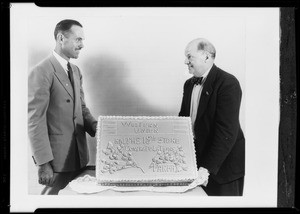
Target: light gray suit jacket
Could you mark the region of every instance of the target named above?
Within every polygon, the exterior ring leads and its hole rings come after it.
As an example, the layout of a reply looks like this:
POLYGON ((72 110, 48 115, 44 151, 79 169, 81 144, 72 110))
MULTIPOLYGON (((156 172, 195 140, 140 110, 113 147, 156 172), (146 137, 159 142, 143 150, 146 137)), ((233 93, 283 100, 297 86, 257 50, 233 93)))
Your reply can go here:
POLYGON ((55 172, 64 172, 77 170, 85 166, 88 162, 88 150, 85 133, 88 132, 91 136, 95 136, 96 126, 97 122, 91 114, 84 101, 84 95, 82 87, 82 77, 79 68, 71 63, 72 69, 74 73, 74 91, 66 73, 55 57, 52 54, 36 66, 30 72, 28 82, 28 132, 33 158, 36 164, 40 165, 50 161, 55 172))

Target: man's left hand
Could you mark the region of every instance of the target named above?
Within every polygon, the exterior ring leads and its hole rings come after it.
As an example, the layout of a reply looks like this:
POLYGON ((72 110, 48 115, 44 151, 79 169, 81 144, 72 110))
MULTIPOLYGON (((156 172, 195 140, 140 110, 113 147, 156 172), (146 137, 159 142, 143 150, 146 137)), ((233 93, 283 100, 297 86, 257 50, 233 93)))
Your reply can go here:
POLYGON ((206 168, 202 167, 200 167, 198 171, 198 178, 197 178, 198 180, 203 182, 203 183, 199 185, 207 186, 208 182, 209 176, 210 175, 208 170, 206 168))

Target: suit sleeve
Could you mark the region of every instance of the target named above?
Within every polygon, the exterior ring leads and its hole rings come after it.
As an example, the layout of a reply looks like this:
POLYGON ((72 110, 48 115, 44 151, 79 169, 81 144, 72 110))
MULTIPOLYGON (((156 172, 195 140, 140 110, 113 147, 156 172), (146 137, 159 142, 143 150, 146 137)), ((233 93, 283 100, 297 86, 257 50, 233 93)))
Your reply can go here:
POLYGON ((239 129, 239 112, 241 100, 241 94, 242 94, 240 86, 236 79, 232 79, 229 83, 225 83, 220 90, 218 96, 216 110, 215 121, 213 129, 213 133, 214 133, 212 142, 209 145, 208 151, 203 161, 202 166, 206 168, 213 174, 217 174, 222 164, 230 152, 234 145, 236 141, 239 129))
POLYGON ((86 105, 84 97, 84 93, 82 85, 83 79, 82 81, 82 76, 80 71, 78 67, 78 69, 80 77, 80 93, 82 109, 83 118, 84 122, 84 126, 85 130, 90 136, 94 137, 96 132, 97 122, 90 112, 90 111, 86 105))
POLYGON ((28 132, 30 144, 34 159, 37 165, 43 164, 53 160, 53 156, 48 134, 46 113, 49 104, 49 100, 51 83, 51 77, 47 74, 45 70, 40 67, 37 67, 31 71, 28 78, 28 132))

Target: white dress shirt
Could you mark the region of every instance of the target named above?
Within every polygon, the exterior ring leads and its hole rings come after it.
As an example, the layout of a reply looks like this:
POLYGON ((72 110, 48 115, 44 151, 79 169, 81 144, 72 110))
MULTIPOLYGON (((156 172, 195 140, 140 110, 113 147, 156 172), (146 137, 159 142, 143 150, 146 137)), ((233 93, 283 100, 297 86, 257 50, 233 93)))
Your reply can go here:
POLYGON ((68 69, 67 67, 68 61, 59 55, 53 50, 53 54, 56 59, 57 59, 59 63, 63 68, 66 73, 67 77, 68 75, 68 69))

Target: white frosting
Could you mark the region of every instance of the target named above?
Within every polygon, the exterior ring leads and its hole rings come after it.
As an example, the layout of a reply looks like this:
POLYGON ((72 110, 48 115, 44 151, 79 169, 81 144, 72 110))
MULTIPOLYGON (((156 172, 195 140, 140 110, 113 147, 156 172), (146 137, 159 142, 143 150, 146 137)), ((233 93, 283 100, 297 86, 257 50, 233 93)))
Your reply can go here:
POLYGON ((96 174, 97 182, 102 185, 153 185, 186 185, 195 180, 197 176, 197 172, 195 152, 191 127, 191 121, 190 117, 165 116, 99 116, 98 120, 96 137, 97 141, 96 174))

